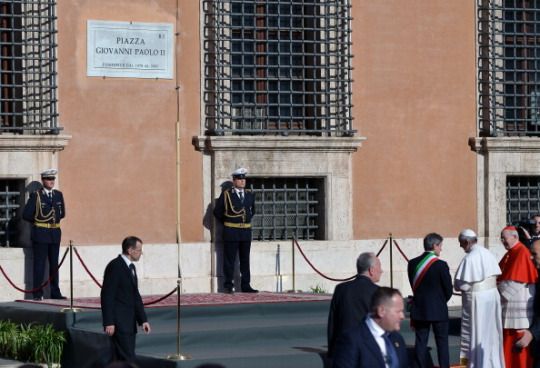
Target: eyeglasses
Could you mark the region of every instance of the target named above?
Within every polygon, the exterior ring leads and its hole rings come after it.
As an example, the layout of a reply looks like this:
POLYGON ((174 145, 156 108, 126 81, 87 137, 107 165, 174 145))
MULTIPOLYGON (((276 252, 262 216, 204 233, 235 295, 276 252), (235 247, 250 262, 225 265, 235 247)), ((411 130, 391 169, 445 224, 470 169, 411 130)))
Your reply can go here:
POLYGON ((55 179, 55 177, 46 177, 42 178, 42 180, 54 181, 55 179))

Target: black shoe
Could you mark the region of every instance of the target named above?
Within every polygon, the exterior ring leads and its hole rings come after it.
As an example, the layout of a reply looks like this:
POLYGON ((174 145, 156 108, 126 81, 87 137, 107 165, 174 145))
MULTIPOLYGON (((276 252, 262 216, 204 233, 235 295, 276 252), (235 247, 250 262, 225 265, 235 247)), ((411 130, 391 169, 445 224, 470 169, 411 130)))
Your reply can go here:
POLYGON ((234 292, 233 288, 231 287, 225 287, 223 290, 224 293, 229 294, 233 294, 234 292))
POLYGON ((34 296, 33 299, 35 301, 42 301, 43 299, 43 297, 41 296, 34 296))
POLYGON ((259 291, 255 289, 254 290, 251 286, 247 286, 249 287, 242 288, 242 292, 245 293, 258 293, 259 291))
POLYGON ((60 295, 58 296, 51 296, 51 299, 62 300, 67 300, 67 297, 60 295))

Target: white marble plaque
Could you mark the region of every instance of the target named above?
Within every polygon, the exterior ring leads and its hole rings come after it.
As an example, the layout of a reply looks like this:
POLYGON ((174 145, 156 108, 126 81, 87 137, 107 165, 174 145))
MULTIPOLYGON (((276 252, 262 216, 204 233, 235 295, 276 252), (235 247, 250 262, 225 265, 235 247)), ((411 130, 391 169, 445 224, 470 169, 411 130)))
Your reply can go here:
POLYGON ((165 23, 144 23, 87 20, 87 76, 93 76, 173 79, 174 42, 173 24, 165 23))

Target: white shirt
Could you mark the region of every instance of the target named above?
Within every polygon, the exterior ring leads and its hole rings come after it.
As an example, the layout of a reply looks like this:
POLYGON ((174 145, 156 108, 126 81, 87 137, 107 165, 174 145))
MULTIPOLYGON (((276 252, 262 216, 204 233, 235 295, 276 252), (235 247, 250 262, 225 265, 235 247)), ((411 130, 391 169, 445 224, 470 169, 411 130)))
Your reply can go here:
POLYGON ((239 189, 235 187, 234 186, 234 190, 238 197, 239 198, 241 199, 242 198, 240 193, 242 193, 242 195, 244 194, 244 190, 243 189, 239 189))
POLYGON ((387 363, 386 364, 387 358, 386 360, 387 354, 385 341, 382 335, 386 334, 386 331, 379 326, 369 315, 366 319, 366 323, 369 329, 381 351, 384 359, 385 361, 385 367, 389 367, 387 363))
POLYGON ((126 262, 126 264, 128 267, 128 269, 133 262, 129 260, 129 259, 126 255, 122 254, 121 255, 122 259, 126 262))

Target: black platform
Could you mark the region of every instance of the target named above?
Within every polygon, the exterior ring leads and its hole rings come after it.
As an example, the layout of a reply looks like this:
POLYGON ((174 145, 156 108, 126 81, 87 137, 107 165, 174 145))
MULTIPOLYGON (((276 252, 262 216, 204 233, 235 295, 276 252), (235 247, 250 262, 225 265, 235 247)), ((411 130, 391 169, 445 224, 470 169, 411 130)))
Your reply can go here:
MULTIPOLYGON (((138 333, 136 350, 139 358, 138 367, 180 367, 191 368, 207 363, 216 363, 228 368, 275 368, 279 367, 312 368, 326 368, 326 328, 329 304, 327 300, 296 303, 271 303, 205 306, 183 306, 181 314, 181 353, 192 355, 192 360, 182 361, 172 361, 165 358, 177 351, 177 337, 176 307, 146 309, 152 327, 152 334, 138 333)), ((103 367, 111 355, 110 340, 102 331, 100 310, 83 310, 77 313, 62 312, 60 307, 16 302, 0 304, 0 319, 9 319, 16 322, 52 323, 56 329, 68 331, 68 341, 61 367, 76 368, 103 367)), ((458 362, 459 330, 459 319, 453 318, 451 325, 450 348, 452 362, 458 362)), ((414 334, 409 327, 409 323, 406 319, 402 324, 402 333, 409 347, 414 345, 414 334)), ((431 338, 430 346, 435 346, 431 338)), ((433 353, 434 362, 437 355, 433 353)))

